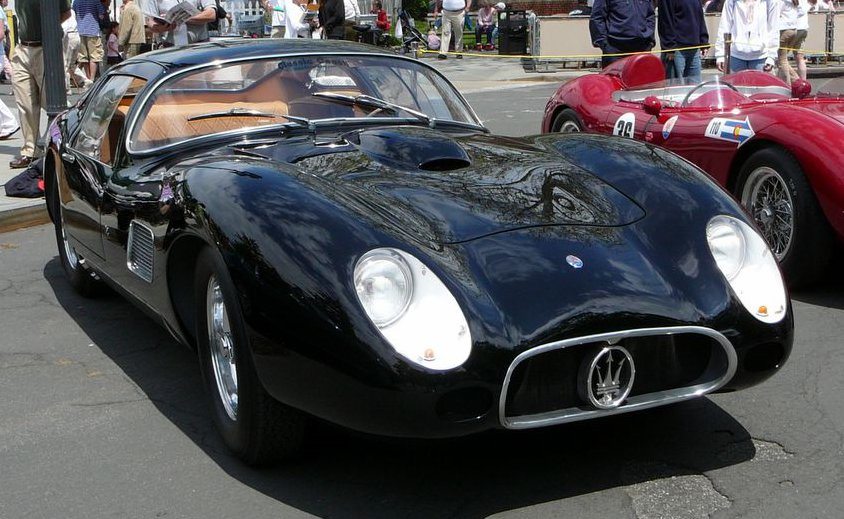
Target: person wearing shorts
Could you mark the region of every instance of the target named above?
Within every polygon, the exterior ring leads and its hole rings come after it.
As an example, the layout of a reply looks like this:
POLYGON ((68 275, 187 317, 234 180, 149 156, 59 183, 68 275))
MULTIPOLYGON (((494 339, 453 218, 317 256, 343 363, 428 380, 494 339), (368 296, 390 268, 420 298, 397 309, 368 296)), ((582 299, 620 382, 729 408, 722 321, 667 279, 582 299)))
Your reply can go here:
POLYGON ((72 5, 76 16, 78 30, 80 37, 80 47, 78 60, 90 81, 95 79, 98 67, 103 60, 104 55, 100 22, 106 19, 106 11, 100 0, 75 0, 72 5))
POLYGON ((778 76, 788 84, 797 79, 806 79, 806 66, 804 56, 800 50, 808 34, 808 18, 809 6, 807 0, 782 0, 779 22, 780 36, 780 43, 778 51, 778 76), (796 72, 789 62, 788 56, 791 51, 795 55, 796 72))

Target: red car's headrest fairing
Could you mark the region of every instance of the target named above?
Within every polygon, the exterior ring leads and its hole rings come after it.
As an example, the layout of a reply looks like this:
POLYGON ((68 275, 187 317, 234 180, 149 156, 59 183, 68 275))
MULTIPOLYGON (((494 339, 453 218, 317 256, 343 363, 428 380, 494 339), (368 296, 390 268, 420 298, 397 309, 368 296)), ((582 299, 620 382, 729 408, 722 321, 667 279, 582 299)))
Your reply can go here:
POLYGON ((625 88, 631 88, 637 86, 660 82, 665 79, 665 75, 664 66, 660 58, 656 55, 643 53, 634 55, 617 61, 609 65, 603 69, 602 74, 616 76, 623 84, 625 88))

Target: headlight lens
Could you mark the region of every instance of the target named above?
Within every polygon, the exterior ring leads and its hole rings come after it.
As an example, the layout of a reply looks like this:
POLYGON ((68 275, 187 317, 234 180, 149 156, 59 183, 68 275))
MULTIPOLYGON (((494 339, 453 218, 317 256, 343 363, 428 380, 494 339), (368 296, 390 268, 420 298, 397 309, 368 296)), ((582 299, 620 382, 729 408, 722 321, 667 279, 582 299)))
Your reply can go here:
POLYGON ((407 308, 413 292, 413 285, 409 267, 400 255, 388 249, 381 249, 367 253, 359 260, 355 273, 355 286, 358 296, 368 315, 378 327, 390 324, 403 314, 407 308))
POLYGON ((370 251, 363 255, 357 263, 354 272, 354 282, 357 295, 366 313, 392 347, 402 356, 415 364, 434 370, 446 370, 458 367, 469 358, 472 340, 465 317, 455 298, 441 280, 414 256, 398 249, 383 248, 370 251))
POLYGON ((746 309, 759 320, 769 323, 779 322, 785 315, 787 301, 785 287, 775 258, 762 237, 748 225, 738 219, 720 214, 709 221, 706 230, 708 244, 717 265, 746 309))

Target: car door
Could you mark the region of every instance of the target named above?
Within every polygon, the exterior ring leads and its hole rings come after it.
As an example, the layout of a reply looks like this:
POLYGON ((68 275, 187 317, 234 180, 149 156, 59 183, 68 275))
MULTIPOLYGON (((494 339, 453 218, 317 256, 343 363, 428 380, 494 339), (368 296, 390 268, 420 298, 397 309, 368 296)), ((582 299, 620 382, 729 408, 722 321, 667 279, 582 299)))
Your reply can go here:
POLYGON ((88 260, 101 265, 105 258, 100 216, 106 184, 113 173, 113 160, 119 133, 122 128, 122 120, 114 114, 125 113, 126 107, 120 106, 129 88, 144 80, 128 75, 111 75, 88 99, 76 131, 62 151, 61 156, 64 171, 61 196, 65 226, 68 232, 83 249, 78 251, 88 260))
POLYGON ((730 166, 740 146, 754 136, 753 124, 748 112, 738 105, 724 106, 689 107, 663 109, 658 116, 651 120, 646 128, 646 141, 665 147, 688 160, 708 173, 720 183, 726 185, 730 166))

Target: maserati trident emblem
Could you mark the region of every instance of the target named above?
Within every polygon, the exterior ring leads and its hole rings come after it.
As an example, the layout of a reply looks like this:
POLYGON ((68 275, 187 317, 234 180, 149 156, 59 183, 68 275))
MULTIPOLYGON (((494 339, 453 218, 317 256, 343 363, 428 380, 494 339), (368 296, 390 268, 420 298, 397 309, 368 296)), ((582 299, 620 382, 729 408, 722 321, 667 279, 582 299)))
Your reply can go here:
POLYGON ((629 394, 632 388, 635 375, 635 366, 631 355, 623 346, 604 346, 593 355, 585 357, 581 368, 578 383, 580 396, 586 401, 598 409, 612 409, 621 405, 629 394))
POLYGON ((566 258, 567 263, 572 267, 576 269, 579 269, 583 267, 583 261, 578 257, 574 255, 568 255, 566 258))

